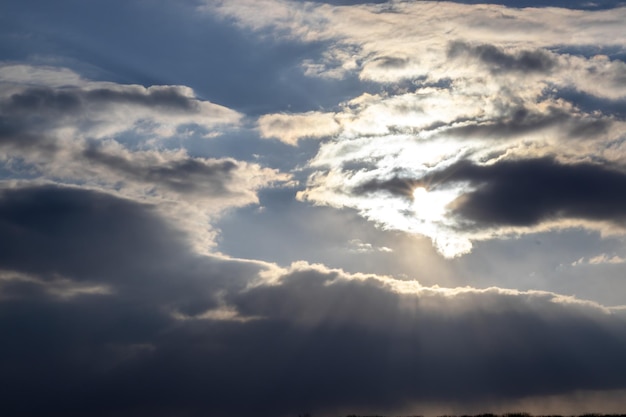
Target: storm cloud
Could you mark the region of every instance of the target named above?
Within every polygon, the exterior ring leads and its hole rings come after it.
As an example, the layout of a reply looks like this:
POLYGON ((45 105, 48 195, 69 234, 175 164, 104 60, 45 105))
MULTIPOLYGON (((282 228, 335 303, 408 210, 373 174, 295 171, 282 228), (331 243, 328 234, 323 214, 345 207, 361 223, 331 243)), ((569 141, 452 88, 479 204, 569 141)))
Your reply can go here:
POLYGON ((181 234, 162 221, 150 207, 96 192, 47 186, 3 190, 0 202, 2 233, 13 242, 2 249, 0 291, 1 326, 17 336, 2 345, 3 391, 8 395, 2 407, 9 416, 27 416, 48 413, 71 415, 239 415, 286 416, 304 410, 319 413, 335 413, 341 410, 401 410, 424 401, 469 404, 496 396, 510 400, 531 395, 557 394, 579 389, 622 388, 626 382, 620 359, 626 344, 626 322, 597 304, 543 292, 522 292, 493 288, 489 290, 430 288, 413 281, 400 281, 373 275, 354 275, 300 262, 285 270, 266 264, 193 255, 181 234), (99 286, 107 291, 74 291, 72 296, 59 296, 59 280, 64 280, 65 290, 99 286), (38 401, 25 401, 34 394, 38 401))

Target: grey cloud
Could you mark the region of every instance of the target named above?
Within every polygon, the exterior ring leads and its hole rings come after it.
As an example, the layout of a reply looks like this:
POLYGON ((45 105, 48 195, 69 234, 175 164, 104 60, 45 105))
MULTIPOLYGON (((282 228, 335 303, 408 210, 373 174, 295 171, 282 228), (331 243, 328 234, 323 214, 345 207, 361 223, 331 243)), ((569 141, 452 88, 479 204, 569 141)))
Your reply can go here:
POLYGON ((597 96, 573 89, 564 89, 558 91, 555 95, 575 104, 579 108, 583 111, 590 114, 594 112, 600 112, 605 115, 614 117, 616 120, 626 121, 626 98, 614 99, 614 100, 597 96))
POLYGON ((616 8, 624 5, 624 2, 620 0, 601 0, 592 2, 584 0, 570 1, 572 0, 507 0, 495 1, 473 0, 452 0, 453 2, 467 4, 499 4, 504 6, 517 8, 532 7, 556 7, 585 10, 599 10, 616 8))
POLYGON ((214 159, 190 156, 181 143, 181 128, 219 134, 224 126, 237 124, 242 115, 229 109, 196 98, 189 88, 181 86, 143 86, 85 81, 68 71, 27 67, 27 71, 44 72, 50 77, 66 78, 70 74, 76 85, 69 87, 31 87, 29 82, 4 83, 0 100, 0 160, 12 178, 33 178, 103 190, 137 201, 149 201, 159 212, 193 233, 187 234, 200 248, 212 247, 216 234, 209 222, 230 207, 239 207, 257 202, 257 189, 288 180, 289 176, 258 164, 238 161, 231 158, 214 159))
POLYGON ((0 115, 0 146, 5 147, 9 147, 15 150, 24 151, 35 149, 51 154, 53 154, 60 149, 53 139, 43 132, 38 132, 28 131, 38 124, 44 125, 41 120, 32 122, 32 124, 27 123, 27 121, 16 118, 0 115))
POLYGON ((486 44, 478 45, 471 45, 460 41, 456 41, 449 44, 448 57, 455 58, 462 56, 474 57, 488 67, 490 72, 495 73, 514 71, 526 73, 546 73, 553 69, 557 64, 556 60, 549 52, 539 49, 530 51, 526 50, 519 51, 515 53, 508 53, 501 49, 493 45, 486 44))
POLYGON ((63 113, 75 111, 80 109, 82 101, 80 95, 75 91, 56 91, 51 88, 31 88, 22 92, 13 94, 6 100, 2 104, 0 108, 3 113, 13 116, 22 113, 30 114, 39 112, 43 110, 54 113, 59 112, 63 113))
POLYGON ((238 193, 229 189, 229 184, 236 181, 235 177, 240 169, 236 161, 230 159, 210 160, 187 158, 157 163, 145 163, 108 152, 96 143, 92 143, 81 152, 87 163, 99 164, 123 176, 126 180, 142 182, 156 186, 162 186, 177 192, 184 193, 205 192, 214 197, 219 197, 238 193))
MULTIPOLYGON (((240 115, 232 110, 195 98, 189 88, 177 86, 155 86, 147 88, 140 86, 84 82, 79 86, 54 88, 17 85, 6 87, 5 96, 0 101, 0 151, 5 164, 20 159, 21 165, 16 165, 16 175, 28 176, 37 175, 71 183, 90 182, 104 188, 115 189, 133 197, 152 195, 172 194, 192 195, 202 200, 212 199, 216 207, 208 207, 206 211, 218 212, 228 204, 241 205, 255 201, 255 189, 282 178, 277 171, 227 158, 213 159, 190 157, 185 150, 157 150, 148 142, 152 139, 172 135, 181 126, 198 125, 200 129, 219 130, 222 125, 236 123, 240 115), (129 148, 120 143, 131 142, 129 148)), ((49 69, 52 75, 57 73, 49 69)))
POLYGON ((168 86, 152 87, 145 91, 139 88, 127 88, 121 91, 117 91, 113 89, 99 88, 91 90, 84 90, 77 88, 55 89, 44 87, 28 88, 18 93, 13 94, 0 105, 0 111, 11 116, 25 114, 70 114, 81 111, 86 105, 104 105, 127 104, 166 109, 170 111, 193 112, 198 110, 197 100, 181 93, 180 88, 168 86))
POLYGON ((375 66, 379 68, 386 69, 396 69, 403 68, 408 64, 408 60, 404 58, 392 57, 381 57, 374 60, 375 66))
MULTIPOLYGON (((369 4, 378 4, 387 2, 389 0, 314 0, 314 2, 319 3, 323 3, 335 5, 340 5, 344 6, 346 5, 369 4)), ((299 1, 306 1, 304 0, 296 0, 299 1)))
MULTIPOLYGON (((130 85, 114 85, 94 88, 73 86, 63 88, 12 86, 4 85, 5 94, 0 100, 0 145, 10 146, 15 149, 39 148, 42 144, 54 149, 54 141, 60 133, 65 137, 69 134, 58 130, 69 127, 71 131, 79 129, 84 136, 98 136, 103 134, 110 136, 135 128, 139 122, 152 122, 156 126, 169 123, 175 125, 196 123, 205 127, 215 127, 221 123, 226 124, 235 122, 239 115, 226 108, 196 99, 187 88, 176 86, 155 86, 147 88, 130 85), (18 92, 11 93, 11 87, 18 92)), ((92 87, 103 83, 93 83, 92 87)))
POLYGON ((410 198, 411 197, 416 186, 421 184, 420 180, 408 177, 396 176, 385 180, 373 180, 362 184, 352 189, 352 194, 359 195, 374 192, 385 191, 393 195, 410 198))
POLYGON ((128 103, 151 107, 160 107, 171 111, 175 110, 184 111, 198 111, 198 105, 197 101, 185 95, 181 94, 179 88, 169 86, 148 89, 147 94, 139 92, 136 93, 128 91, 115 91, 102 88, 88 91, 85 94, 86 99, 90 101, 109 103, 128 103))
MULTIPOLYGON (((560 300, 553 294, 462 290, 456 294, 439 291, 396 293, 376 276, 358 280, 341 272, 302 264, 285 271, 274 271, 278 285, 245 286, 258 279, 261 264, 193 255, 172 228, 157 217, 150 207, 96 192, 47 186, 5 190, 0 197, 0 269, 32 274, 53 281, 59 273, 74 281, 111 285, 111 295, 82 295, 63 300, 37 292, 32 285, 12 283, 11 298, 0 298, 0 329, 11 336, 0 345, 1 390, 5 395, 1 408, 6 416, 66 415, 127 416, 286 416, 304 412, 338 414, 345 410, 385 410, 390 413, 420 401, 467 404, 477 401, 488 402, 495 394, 505 399, 570 392, 581 389, 626 388, 623 352, 626 347, 626 322, 594 305, 560 300), (167 313, 173 309, 192 316, 220 305, 220 299, 244 317, 258 317, 247 322, 199 319, 177 320, 167 313)), ((1 285, 12 275, 3 271, 1 285)))
POLYGON ((97 192, 49 185, 43 186, 12 189, 2 189, 0 196, 0 263, 4 269, 13 269, 36 274, 57 273, 89 278, 89 273, 102 277, 119 278, 120 270, 126 268, 134 269, 144 265, 158 265, 160 261, 180 255, 181 251, 185 251, 182 234, 161 221, 152 206, 140 204, 97 192))
MULTIPOLYGON (((191 248, 186 234, 163 218, 156 207, 98 192, 53 185, 32 186, 4 189, 0 195, 0 270, 25 273, 56 286, 62 278, 84 284, 106 285, 116 297, 111 303, 130 304, 152 309, 160 317, 173 307, 182 313, 189 314, 215 306, 216 300, 214 296, 218 289, 240 288, 246 283, 241 274, 250 273, 250 266, 227 263, 215 259, 209 264, 191 248), (219 276, 209 280, 203 274, 212 272, 219 276)), ((24 289, 33 290, 42 287, 33 283, 14 281, 24 289)))
POLYGON ((611 222, 621 226, 626 226, 626 173, 616 167, 588 163, 562 164, 551 158, 511 160, 483 166, 466 161, 459 162, 427 179, 434 184, 444 184, 454 182, 468 182, 477 189, 461 196, 452 206, 457 214, 483 225, 507 225, 530 226, 549 219, 572 218, 611 222))
MULTIPOLYGON (((523 296, 493 292, 464 294, 451 297, 439 294, 403 295, 390 293, 380 287, 374 279, 367 281, 341 281, 339 273, 308 270, 300 270, 284 276, 282 286, 264 287, 238 295, 233 301, 243 312, 261 314, 280 322, 295 321, 330 341, 313 342, 327 359, 328 367, 338 373, 341 381, 355 380, 347 389, 357 398, 360 391, 378 397, 380 401, 391 403, 413 399, 463 400, 476 399, 488 395, 514 396, 553 392, 572 389, 562 378, 566 375, 582 377, 585 372, 576 361, 590 354, 596 359, 597 340, 615 356, 624 339, 616 336, 623 324, 616 321, 615 328, 604 335, 593 323, 595 319, 580 310, 550 303, 542 296, 523 296), (596 334, 577 351, 557 346, 587 333, 596 334), (342 350, 351 346, 359 346, 352 363, 345 363, 342 350), (541 315, 553 313, 562 319, 556 327, 544 322, 541 315), (515 329, 515 335, 506 341, 508 324, 515 329), (529 368, 530 363, 542 363, 543 369, 529 368), (535 378, 544 382, 539 386, 530 387, 535 378), (550 329, 560 335, 549 335, 550 329), (338 336, 347 331, 347 337, 338 336)), ((585 375, 601 386, 612 379, 621 387, 620 377, 603 374, 612 366, 610 359, 585 375)), ((323 384, 323 375, 319 375, 319 385, 323 384)))
POLYGON ((513 103, 507 108, 500 109, 503 114, 499 117, 494 117, 493 121, 483 122, 465 121, 459 126, 454 126, 445 130, 445 134, 457 135, 461 137, 469 137, 503 139, 513 138, 551 128, 560 128, 557 134, 572 138, 592 139, 596 136, 607 132, 613 122, 610 118, 577 114, 554 106, 549 107, 545 112, 541 113, 534 112, 521 105, 517 106, 513 103))

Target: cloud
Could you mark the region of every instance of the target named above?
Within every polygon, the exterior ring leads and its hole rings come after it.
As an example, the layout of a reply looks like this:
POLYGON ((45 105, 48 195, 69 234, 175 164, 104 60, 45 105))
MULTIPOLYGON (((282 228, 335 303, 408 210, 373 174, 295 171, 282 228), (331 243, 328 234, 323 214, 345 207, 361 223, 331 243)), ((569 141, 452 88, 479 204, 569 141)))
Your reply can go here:
MULTIPOLYGON (((609 200, 616 206, 620 205, 608 192, 591 194, 586 208, 570 206, 558 200, 558 192, 546 206, 514 195, 511 204, 496 212, 488 211, 502 189, 508 196, 522 180, 512 175, 494 186, 493 199, 478 199, 487 190, 472 180, 444 181, 449 187, 431 187, 428 183, 437 172, 448 173, 462 165, 502 167, 520 161, 542 160, 559 154, 559 165, 583 167, 592 162, 598 164, 598 170, 621 171, 626 163, 624 143, 625 124, 618 107, 626 93, 622 79, 626 65, 617 54, 605 55, 616 40, 616 15, 626 12, 624 8, 591 11, 560 8, 519 8, 488 4, 477 6, 448 2, 394 2, 344 7, 329 4, 266 0, 263 5, 247 1, 235 7, 224 2, 210 2, 202 9, 234 20, 239 26, 262 33, 279 33, 278 42, 321 43, 325 48, 318 61, 308 59, 303 64, 307 75, 326 77, 356 75, 365 83, 378 83, 380 92, 367 92, 337 104, 333 111, 333 135, 323 138, 318 153, 308 164, 311 170, 306 189, 298 193, 299 200, 339 208, 351 208, 383 228, 427 235, 442 254, 451 257, 470 252, 474 241, 559 228, 582 227, 607 233, 607 224, 621 221, 599 207, 609 200), (599 53, 581 53, 588 44, 606 45, 599 53)), ((308 120, 312 113, 289 114, 288 142, 307 133, 307 128, 296 134, 291 128, 299 121, 308 120)), ((524 194, 529 198, 548 191, 539 186, 524 194)), ((558 175, 552 170, 545 175, 558 175)))
POLYGON ((580 390, 623 389, 626 383, 620 359, 626 344, 624 319, 599 304, 547 292, 488 289, 425 287, 414 281, 402 281, 379 275, 352 274, 302 262, 283 268, 264 263, 200 255, 191 250, 183 233, 172 227, 152 206, 98 192, 58 186, 32 186, 4 190, 0 196, 0 225, 4 238, 0 259, 0 326, 15 335, 0 347, 0 357, 11 359, 3 365, 5 401, 2 410, 11 415, 34 415, 39 413, 142 415, 292 415, 305 409, 316 414, 372 410, 388 413, 449 406, 472 407, 478 402, 498 407, 532 396, 572 395, 580 390), (28 396, 36 396, 39 401, 23 401, 28 396))
MULTIPOLYGON (((383 228, 428 236, 446 257, 469 252, 473 242, 575 226, 618 233, 623 222, 622 192, 624 167, 624 121, 617 108, 624 98, 623 62, 614 56, 569 53, 582 45, 622 46, 624 8, 593 12, 552 8, 522 9, 491 5, 471 6, 445 2, 303 2, 275 0, 206 1, 196 21, 241 27, 240 38, 260 38, 266 47, 254 51, 265 64, 256 93, 276 88, 263 81, 280 79, 292 89, 346 82, 360 91, 347 95, 334 91, 329 107, 317 104, 318 90, 309 94, 309 108, 284 113, 290 92, 268 99, 263 115, 247 118, 239 112, 203 99, 185 85, 147 86, 91 81, 67 69, 4 64, 0 73, 0 215, 0 329, 9 336, 0 345, 2 412, 8 415, 121 416, 267 416, 364 414, 412 414, 503 410, 534 405, 539 412, 573 414, 571 402, 595 413, 624 409, 626 328, 623 309, 549 291, 424 285, 413 279, 344 271, 302 261, 283 265, 230 257, 214 252, 216 219, 229 210, 258 202, 260 191, 290 182, 292 176, 261 164, 210 154, 209 139, 244 128, 301 148, 290 148, 254 137, 255 145, 281 150, 266 160, 290 159, 284 155, 315 155, 300 172, 301 160, 285 162, 309 179, 297 197, 312 204, 349 209, 383 228), (294 83, 308 78, 322 80, 321 84, 294 83)), ((342 255, 353 249, 363 258, 389 255, 374 232, 346 242, 349 216, 303 222, 304 204, 298 210, 277 212, 267 229, 244 229, 244 245, 271 246, 279 239, 272 226, 298 240, 288 221, 335 238, 342 255)), ((440 271, 410 243, 404 253, 431 282, 440 282, 440 271)), ((293 190, 265 194, 264 208, 293 204, 293 190)), ((622 261, 603 246, 604 255, 585 258, 590 265, 622 261)), ((224 79, 194 67, 213 89, 224 79)), ((259 70, 253 65, 239 65, 230 80, 259 70)), ((215 36, 226 45, 217 50, 232 53, 230 36, 215 36)), ((471 271, 464 264, 445 261, 451 270, 471 271)), ((216 68, 256 59, 225 59, 216 68)), ((187 49, 172 41, 157 48, 187 49)), ((298 248, 320 246, 315 241, 304 243, 298 248)), ((246 102, 241 92, 232 102, 246 102)), ((247 217, 248 225, 264 217, 247 217)))
POLYGON ((259 165, 227 158, 207 158, 190 156, 184 146, 172 149, 165 148, 163 144, 166 138, 182 139, 192 131, 198 136, 214 136, 238 126, 243 116, 233 110, 196 98, 190 88, 182 86, 157 86, 147 87, 85 80, 70 70, 27 66, 7 66, 0 87, 0 160, 12 173, 12 181, 24 180, 77 185, 90 189, 100 190, 156 205, 166 215, 185 226, 196 238, 198 250, 208 250, 214 243, 215 232, 209 222, 226 209, 256 203, 258 199, 256 193, 259 188, 286 181, 289 176, 259 165))
MULTIPOLYGON (((398 2, 341 7, 325 4, 279 0, 267 0, 263 2, 242 1, 236 5, 225 2, 207 2, 200 10, 234 19, 241 26, 260 32, 270 30, 286 39, 304 42, 329 42, 328 50, 311 74, 324 75, 323 68, 335 74, 338 68, 350 68, 368 80, 385 82, 424 78, 432 80, 461 76, 473 77, 473 68, 447 65, 449 45, 475 45, 468 48, 492 63, 497 61, 503 70, 518 67, 550 69, 560 60, 547 49, 572 45, 604 45, 609 38, 611 43, 621 44, 617 35, 620 29, 616 15, 624 12, 624 8, 592 12, 553 8, 509 8, 502 5, 485 5, 477 6, 446 2, 398 2), (525 45, 526 50, 518 50, 521 44, 525 45)), ((564 72, 579 72, 580 68, 564 68, 564 72)), ((597 84, 604 85, 608 82, 597 78, 597 84)), ((315 63, 308 62, 309 67, 315 63)))
POLYGON ((483 4, 487 3, 494 4, 500 4, 515 8, 529 7, 542 8, 555 7, 587 10, 610 9, 623 6, 625 2, 618 0, 603 0, 591 2, 585 1, 547 0, 513 0, 491 1, 487 2, 480 0, 451 0, 455 2, 467 4, 483 4))
POLYGON ((335 121, 334 114, 330 113, 312 112, 301 114, 269 114, 261 116, 258 121, 258 126, 262 137, 267 138, 277 138, 281 141, 292 146, 296 146, 300 138, 319 138, 327 136, 331 136, 339 131, 339 124, 335 121))
POLYGON ((553 69, 556 65, 557 61, 553 55, 544 50, 529 51, 525 50, 512 54, 507 53, 495 46, 487 44, 474 46, 458 41, 451 43, 448 53, 449 57, 454 58, 462 56, 467 56, 472 57, 478 60, 487 67, 490 72, 495 73, 510 71, 519 71, 525 73, 539 72, 540 73, 546 73, 553 69))
POLYGON ((563 163, 551 157, 532 159, 502 159, 485 164, 463 159, 437 169, 424 169, 387 171, 386 177, 382 175, 382 167, 372 170, 351 171, 331 170, 327 176, 309 184, 310 190, 300 194, 300 198, 359 208, 364 216, 379 223, 384 227, 423 234, 431 238, 440 252, 447 256, 455 256, 470 249, 472 241, 490 239, 549 230, 582 227, 609 235, 624 234, 624 202, 620 197, 626 188, 626 178, 620 165, 583 162, 563 163))
POLYGON ((548 219, 561 218, 579 218, 600 221, 608 221, 619 227, 623 227, 626 201, 621 197, 626 189, 626 175, 623 171, 596 164, 561 164, 552 159, 545 158, 536 160, 515 160, 498 162, 490 165, 480 166, 465 162, 460 162, 449 167, 428 181, 435 185, 466 181, 473 190, 464 194, 451 204, 455 213, 482 225, 500 225, 531 226, 548 219))
POLYGON ((358 239, 353 239, 348 242, 349 244, 350 252, 362 254, 376 252, 383 252, 388 253, 393 252, 393 249, 385 246, 380 247, 376 247, 370 243, 366 243, 358 239))
POLYGON ((209 131, 222 127, 237 125, 243 116, 230 109, 196 98, 190 88, 183 86, 155 86, 147 87, 85 80, 66 69, 27 67, 23 65, 2 65, 6 74, 2 77, 1 106, 4 123, 14 129, 38 129, 45 128, 47 132, 58 130, 64 134, 77 134, 76 129, 80 127, 80 134, 96 138, 108 137, 132 130, 138 130, 158 138, 175 135, 178 127, 193 125, 209 131))
POLYGON ((547 131, 554 136, 560 135, 565 138, 575 139, 580 138, 588 139, 600 137, 611 131, 613 120, 609 117, 602 117, 598 115, 582 114, 571 108, 552 106, 548 103, 543 103, 548 105, 539 112, 532 112, 522 106, 505 109, 502 115, 491 120, 477 123, 461 123, 457 126, 446 129, 442 134, 464 138, 474 138, 500 140, 518 137, 528 137, 534 134, 547 131))
POLYGON ((587 265, 602 265, 606 264, 615 265, 626 263, 626 259, 616 255, 611 256, 603 253, 593 257, 587 259, 583 257, 572 263, 572 266, 587 265))

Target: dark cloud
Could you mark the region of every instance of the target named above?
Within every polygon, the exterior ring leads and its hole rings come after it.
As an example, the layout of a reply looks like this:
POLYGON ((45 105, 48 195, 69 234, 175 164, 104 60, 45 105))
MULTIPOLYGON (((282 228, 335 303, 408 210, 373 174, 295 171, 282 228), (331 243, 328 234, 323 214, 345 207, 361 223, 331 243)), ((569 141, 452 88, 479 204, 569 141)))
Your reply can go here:
POLYGON ((457 163, 428 179, 434 184, 444 184, 454 182, 466 182, 477 189, 462 196, 453 205, 455 213, 483 225, 506 225, 531 226, 546 220, 568 218, 608 221, 621 226, 626 226, 626 172, 611 167, 589 163, 567 164, 560 163, 551 158, 512 160, 482 166, 466 161, 457 163))
MULTIPOLYGON (((217 159, 191 158, 185 152, 171 153, 160 151, 132 151, 109 140, 91 139, 102 135, 100 128, 116 139, 123 138, 125 131, 145 122, 145 118, 132 112, 127 106, 140 106, 146 109, 157 124, 163 119, 177 113, 186 116, 198 113, 201 120, 206 115, 199 102, 180 87, 159 86, 146 89, 136 86, 119 86, 110 88, 26 88, 0 101, 0 149, 5 150, 12 159, 19 158, 25 165, 16 171, 23 176, 27 172, 54 177, 60 172, 64 180, 75 182, 89 177, 101 183, 116 183, 120 186, 141 184, 184 194, 196 193, 199 197, 233 198, 250 196, 251 189, 242 186, 242 178, 246 176, 246 165, 229 158, 217 159), (81 129, 82 136, 72 141, 72 131, 81 129), (110 112, 118 115, 108 120, 110 112), (131 120, 124 120, 126 113, 131 120)), ((216 106, 217 111, 231 112, 216 106)), ((195 120, 190 117, 179 122, 195 120)))
MULTIPOLYGON (((337 281, 339 273, 310 270, 299 270, 285 276, 283 286, 263 287, 237 295, 233 301, 243 312, 260 314, 281 321, 295 321, 328 340, 311 341, 318 350, 315 355, 346 383, 344 393, 357 399, 366 393, 384 403, 392 404, 412 399, 465 400, 482 397, 488 392, 494 396, 529 395, 536 387, 530 388, 532 379, 545 372, 539 379, 546 383, 537 389, 543 393, 567 388, 557 381, 567 374, 574 375, 581 371, 574 358, 595 351, 597 344, 591 341, 578 353, 556 346, 589 331, 598 332, 589 317, 566 318, 559 312, 564 305, 544 303, 539 296, 528 304, 524 297, 494 293, 470 293, 449 298, 441 294, 401 295, 383 290, 376 281, 337 281), (553 330, 561 334, 554 339, 548 336, 550 325, 544 322, 539 315, 550 311, 565 319, 553 330), (515 328, 516 335, 506 341, 499 339, 506 334, 507 323, 515 328), (354 345, 354 357, 347 362, 342 349, 349 350, 354 345), (545 368, 529 370, 529 363, 542 363, 545 368), (531 313, 534 301, 542 305, 531 313), (361 368, 360 361, 372 364, 361 368), (347 384, 350 379, 364 382, 347 384), (346 331, 347 337, 339 336, 346 331)), ((616 353, 624 339, 609 337, 612 341, 605 345, 616 353)), ((310 360, 302 360, 303 367, 310 366, 312 371, 317 365, 310 360)), ((325 374, 318 374, 319 384, 323 384, 325 374)), ((599 368, 610 369, 609 362, 599 368)))
POLYGON ((408 60, 404 58, 392 57, 382 57, 376 59, 372 61, 375 67, 382 69, 401 69, 407 66, 408 60))
POLYGON ((225 196, 236 192, 229 190, 229 184, 235 181, 236 172, 239 168, 238 163, 232 159, 209 160, 186 158, 169 161, 143 163, 128 157, 112 154, 95 143, 91 143, 87 148, 83 150, 82 155, 87 163, 98 164, 123 176, 126 180, 152 184, 156 187, 162 186, 174 191, 185 193, 191 193, 202 191, 214 197, 225 196))
POLYGON ((48 186, 7 189, 0 196, 0 330, 9 336, 0 346, 2 414, 10 417, 48 415, 93 416, 286 416, 304 412, 337 414, 341 410, 396 410, 418 401, 470 404, 498 396, 504 400, 533 395, 555 394, 584 389, 616 389, 626 387, 623 352, 626 347, 626 323, 595 306, 555 300, 553 294, 463 290, 454 296, 440 291, 402 294, 391 291, 378 278, 353 279, 340 272, 301 264, 285 272, 276 271, 277 285, 245 288, 263 268, 258 264, 193 255, 181 235, 161 220, 150 207, 96 192, 48 186), (84 294, 65 299, 36 290, 57 283, 61 274, 72 284, 110 285, 111 294, 84 294), (225 303, 250 320, 176 320, 168 313, 175 311, 194 316, 225 303), (14 277, 26 273, 43 282, 36 285, 14 277))
MULTIPOLYGON (((376 4, 385 3, 389 0, 314 0, 314 2, 319 3, 323 3, 335 5, 340 5, 344 6, 347 5, 370 4, 376 4)), ((299 1, 307 1, 305 0, 296 0, 299 1)))
POLYGON ((413 194, 415 187, 419 185, 421 181, 411 178, 399 176, 384 180, 373 180, 362 184, 356 187, 351 192, 356 195, 381 191, 385 191, 393 195, 402 196, 410 198, 413 194))
POLYGON ((598 55, 604 55, 608 57, 612 60, 626 61, 626 52, 619 46, 609 44, 603 45, 592 45, 585 44, 581 45, 559 45, 550 47, 550 50, 556 53, 580 56, 588 58, 591 58, 598 55))
MULTIPOLYGON (((34 150, 38 152, 48 151, 53 154, 58 148, 55 137, 56 129, 67 127, 74 129, 82 129, 87 136, 102 126, 123 131, 132 128, 134 123, 138 121, 133 109, 124 108, 124 106, 137 106, 148 112, 159 112, 169 117, 173 114, 184 116, 196 115, 206 117, 208 108, 200 108, 200 101, 190 96, 178 86, 159 86, 146 89, 142 87, 126 85, 108 89, 104 88, 91 89, 76 87, 57 88, 41 87, 25 88, 0 100, 0 144, 19 150, 34 150), (128 121, 123 120, 126 116, 132 120, 128 121)), ((212 110, 225 112, 226 119, 234 114, 223 108, 209 106, 212 110)), ((215 114, 217 121, 220 114, 215 114)))
POLYGON ((625 4, 622 0, 601 0, 592 2, 584 0, 578 0, 574 1, 568 0, 509 0, 495 1, 473 0, 452 0, 453 2, 467 4, 499 4, 504 6, 517 8, 534 7, 558 7, 585 10, 597 10, 610 9, 622 6, 625 4))
POLYGON ((182 93, 179 87, 164 86, 145 89, 139 87, 125 86, 125 90, 118 90, 102 88, 86 90, 78 88, 66 88, 54 89, 46 87, 27 88, 10 96, 0 104, 0 110, 3 114, 13 117, 24 117, 28 116, 32 118, 42 117, 69 116, 85 111, 87 106, 135 105, 177 112, 195 112, 199 110, 197 100, 182 93))
POLYGON ((3 238, 0 242, 0 263, 4 269, 17 270, 37 274, 47 274, 54 273, 89 278, 91 274, 113 280, 120 278, 120 270, 131 270, 142 266, 156 265, 172 257, 177 257, 184 249, 182 235, 161 221, 150 205, 144 205, 96 192, 53 186, 41 186, 28 188, 4 189, 0 194, 0 234, 3 238))
POLYGON ((518 137, 551 128, 559 128, 559 133, 569 138, 592 139, 598 135, 606 133, 613 122, 610 118, 584 115, 553 106, 548 107, 544 112, 540 113, 531 111, 522 105, 511 104, 500 109, 502 115, 490 121, 478 123, 471 121, 465 121, 459 126, 454 126, 445 130, 445 134, 466 137, 505 139, 518 137))
POLYGON ((495 73, 517 71, 515 72, 531 73, 535 72, 542 73, 546 73, 553 69, 557 63, 555 59, 549 52, 539 49, 530 51, 526 50, 519 51, 515 53, 508 53, 501 49, 493 45, 486 44, 480 45, 472 45, 459 41, 450 43, 448 54, 449 57, 454 58, 461 56, 467 56, 475 58, 488 67, 490 72, 495 73))
POLYGON ((563 89, 558 91, 555 95, 572 103, 578 108, 587 113, 600 112, 604 115, 611 116, 618 120, 626 121, 626 98, 611 99, 603 97, 599 97, 594 95, 573 89, 563 89))

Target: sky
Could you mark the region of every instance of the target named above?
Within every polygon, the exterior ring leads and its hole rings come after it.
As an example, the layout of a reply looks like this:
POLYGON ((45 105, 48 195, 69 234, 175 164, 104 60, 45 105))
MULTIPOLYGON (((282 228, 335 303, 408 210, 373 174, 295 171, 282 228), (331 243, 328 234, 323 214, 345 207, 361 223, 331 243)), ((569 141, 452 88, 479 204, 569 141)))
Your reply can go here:
POLYGON ((626 413, 626 2, 614 0, 390 1, 210 0, 10 0, 0 3, 0 332, 1 416, 237 417, 339 416, 348 414, 425 415, 525 412, 543 414, 626 413))

